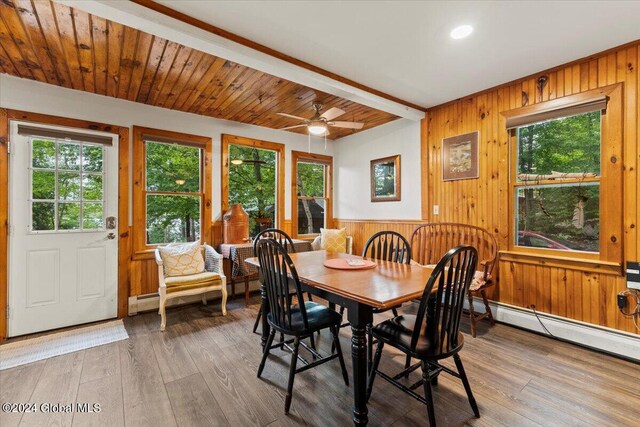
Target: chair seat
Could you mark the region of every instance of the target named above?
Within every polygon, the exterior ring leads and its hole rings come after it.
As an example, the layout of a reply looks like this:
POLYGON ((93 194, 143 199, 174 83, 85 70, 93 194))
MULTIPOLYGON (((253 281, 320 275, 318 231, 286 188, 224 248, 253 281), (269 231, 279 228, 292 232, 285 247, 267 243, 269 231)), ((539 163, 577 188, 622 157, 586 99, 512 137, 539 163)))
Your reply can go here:
MULTIPOLYGON (((382 322, 372 328, 372 332, 373 336, 407 353, 415 354, 418 358, 425 357, 435 357, 440 356, 439 351, 441 346, 434 342, 433 338, 427 337, 425 332, 426 326, 424 322, 417 343, 415 352, 411 352, 411 341, 416 319, 416 315, 401 315, 396 317, 382 322)), ((458 333, 458 338, 456 350, 463 346, 463 337, 461 333, 458 333)), ((442 346, 446 349, 447 345, 442 346)), ((449 338, 445 336, 445 340, 449 338)))
MULTIPOLYGON (((291 330, 285 332, 296 334, 301 334, 307 332, 315 331, 332 326, 337 326, 341 321, 341 317, 339 313, 321 304, 315 302, 307 301, 304 304, 307 312, 308 328, 305 328, 304 323, 300 309, 298 305, 292 307, 291 312, 291 330)), ((271 312, 268 316, 269 323, 277 329, 281 329, 274 326, 271 312)))
POLYGON ((167 293, 169 293, 204 287, 220 285, 222 283, 220 275, 218 273, 210 272, 203 272, 195 274, 183 276, 166 277, 165 282, 167 289, 167 293))

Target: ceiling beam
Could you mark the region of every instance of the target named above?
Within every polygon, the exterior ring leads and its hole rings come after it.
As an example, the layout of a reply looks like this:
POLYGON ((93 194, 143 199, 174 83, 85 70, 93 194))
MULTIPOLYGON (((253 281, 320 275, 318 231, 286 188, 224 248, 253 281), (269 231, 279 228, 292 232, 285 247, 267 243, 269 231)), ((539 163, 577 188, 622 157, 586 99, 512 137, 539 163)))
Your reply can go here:
POLYGON ((419 120, 425 117, 425 109, 406 102, 334 74, 281 53, 165 7, 152 1, 144 0, 123 1, 97 0, 53 0, 59 3, 88 12, 93 15, 119 23, 246 66, 296 83, 411 120, 419 120))

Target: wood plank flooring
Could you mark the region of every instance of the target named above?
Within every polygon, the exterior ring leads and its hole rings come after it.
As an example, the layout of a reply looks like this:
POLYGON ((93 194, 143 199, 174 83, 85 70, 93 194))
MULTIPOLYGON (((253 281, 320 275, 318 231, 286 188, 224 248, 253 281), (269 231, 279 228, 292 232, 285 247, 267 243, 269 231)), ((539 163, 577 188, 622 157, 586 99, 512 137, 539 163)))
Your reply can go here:
MULTIPOLYGON (((1 427, 26 426, 274 426, 310 425, 317 426, 351 426, 351 388, 344 386, 337 360, 297 375, 290 416, 283 413, 285 391, 290 354, 278 351, 268 360, 262 380, 255 378, 260 357, 260 336, 250 333, 258 307, 258 298, 254 296, 252 306, 246 310, 241 299, 230 301, 226 318, 220 314, 219 302, 169 309, 166 333, 159 332, 160 317, 154 312, 124 319, 131 339, 61 356, 0 372, 0 401, 22 403, 100 403, 100 413, 0 413, 1 427)), ((462 328, 466 339, 461 355, 481 412, 481 419, 474 418, 460 381, 443 373, 435 392, 436 417, 440 426, 472 425, 493 426, 639 425, 640 383, 640 365, 502 325, 491 327, 482 321, 477 339, 468 336, 469 326, 466 321, 462 328)), ((370 426, 410 426, 427 424, 426 408, 379 378, 375 384, 369 407, 370 426)), ((385 349, 381 365, 383 371, 398 372, 403 364, 404 355, 385 349)), ((341 333, 342 345, 350 373, 350 330, 341 333)), ((329 334, 325 332, 316 340, 322 352, 329 351, 329 334)), ((417 306, 410 304, 402 310, 413 311, 417 306)))

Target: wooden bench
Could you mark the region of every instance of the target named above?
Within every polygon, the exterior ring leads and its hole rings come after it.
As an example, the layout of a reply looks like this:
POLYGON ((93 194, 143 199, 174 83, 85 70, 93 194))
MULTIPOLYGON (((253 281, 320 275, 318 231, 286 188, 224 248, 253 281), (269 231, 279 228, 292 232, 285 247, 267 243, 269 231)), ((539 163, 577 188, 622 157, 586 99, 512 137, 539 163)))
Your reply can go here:
POLYGON ((427 223, 416 227, 411 237, 412 260, 423 265, 430 265, 437 264, 440 260, 451 248, 461 245, 467 245, 475 247, 478 252, 478 270, 468 293, 472 335, 476 337, 476 322, 486 317, 494 324, 494 319, 487 299, 485 290, 495 284, 494 269, 497 263, 498 248, 496 238, 485 229, 475 226, 457 223, 427 223), (485 312, 480 314, 475 313, 473 305, 473 295, 480 295, 485 305, 485 312))

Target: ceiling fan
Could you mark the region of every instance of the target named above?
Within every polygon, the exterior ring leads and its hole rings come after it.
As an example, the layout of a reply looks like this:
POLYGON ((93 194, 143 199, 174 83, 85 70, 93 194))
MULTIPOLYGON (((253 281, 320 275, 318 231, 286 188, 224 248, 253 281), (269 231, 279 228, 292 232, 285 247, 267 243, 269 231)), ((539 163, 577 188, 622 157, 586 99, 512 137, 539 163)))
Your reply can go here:
POLYGON ((281 128, 281 130, 285 130, 303 127, 307 127, 310 134, 318 136, 326 135, 330 134, 328 128, 331 127, 351 129, 362 129, 365 124, 361 122, 339 121, 332 121, 346 112, 336 107, 333 107, 321 114, 321 110, 323 109, 323 104, 319 103, 313 103, 313 108, 315 112, 314 116, 309 119, 285 113, 277 113, 278 115, 299 120, 305 123, 302 124, 281 128))

